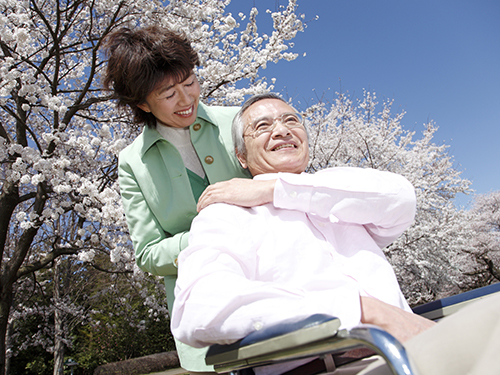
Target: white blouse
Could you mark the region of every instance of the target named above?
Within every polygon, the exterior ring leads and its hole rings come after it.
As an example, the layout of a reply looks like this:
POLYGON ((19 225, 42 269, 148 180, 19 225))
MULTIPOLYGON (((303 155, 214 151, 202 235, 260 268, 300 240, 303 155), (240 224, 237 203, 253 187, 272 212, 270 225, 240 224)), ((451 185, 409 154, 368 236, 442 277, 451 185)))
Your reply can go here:
POLYGON ((162 125, 157 122, 156 130, 178 150, 185 166, 187 168, 198 175, 203 178, 205 177, 205 173, 198 156, 191 142, 189 127, 183 128, 178 128, 162 125))

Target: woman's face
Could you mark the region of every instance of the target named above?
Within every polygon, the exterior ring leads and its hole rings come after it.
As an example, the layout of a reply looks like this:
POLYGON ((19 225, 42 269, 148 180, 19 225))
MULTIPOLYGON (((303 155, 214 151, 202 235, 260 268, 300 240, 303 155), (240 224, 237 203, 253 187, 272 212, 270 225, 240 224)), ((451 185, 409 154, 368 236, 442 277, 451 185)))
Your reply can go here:
POLYGON ((177 128, 184 128, 189 126, 196 120, 200 91, 200 85, 194 73, 185 80, 179 83, 172 82, 172 80, 167 78, 160 84, 146 97, 146 102, 137 106, 146 112, 151 113, 155 116, 159 124, 177 128))

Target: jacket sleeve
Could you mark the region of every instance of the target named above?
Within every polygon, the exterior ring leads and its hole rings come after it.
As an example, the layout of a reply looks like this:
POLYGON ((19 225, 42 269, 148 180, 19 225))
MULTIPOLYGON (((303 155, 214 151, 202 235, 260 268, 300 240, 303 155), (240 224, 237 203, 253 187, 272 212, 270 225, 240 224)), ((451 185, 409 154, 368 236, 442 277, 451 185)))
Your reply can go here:
POLYGON ((184 232, 178 233, 172 236, 165 232, 150 208, 142 192, 131 167, 125 160, 120 159, 118 171, 120 191, 129 230, 135 251, 136 263, 142 269, 155 275, 160 276, 175 275, 177 272, 176 262, 180 251, 186 247, 188 242, 188 232, 184 232))
POLYGON ((326 169, 313 174, 299 174, 279 173, 275 187, 273 203, 275 207, 301 211, 324 218, 328 218, 333 222, 343 222, 363 225, 375 241, 381 248, 387 246, 403 233, 413 222, 416 210, 416 199, 414 189, 407 179, 400 175, 384 171, 369 169, 347 167, 326 169))
POLYGON ((194 220, 190 236, 190 245, 179 255, 179 272, 175 292, 175 299, 171 320, 171 328, 175 338, 194 347, 201 347, 216 343, 229 344, 256 330, 291 318, 296 319, 319 313, 349 317, 341 322, 347 326, 354 326, 360 322, 359 290, 357 284, 348 276, 338 275, 332 282, 336 286, 315 291, 307 291, 297 285, 269 280, 261 280, 258 274, 258 258, 256 254, 259 239, 246 217, 253 214, 245 214, 246 209, 224 204, 213 204, 204 209, 194 220))

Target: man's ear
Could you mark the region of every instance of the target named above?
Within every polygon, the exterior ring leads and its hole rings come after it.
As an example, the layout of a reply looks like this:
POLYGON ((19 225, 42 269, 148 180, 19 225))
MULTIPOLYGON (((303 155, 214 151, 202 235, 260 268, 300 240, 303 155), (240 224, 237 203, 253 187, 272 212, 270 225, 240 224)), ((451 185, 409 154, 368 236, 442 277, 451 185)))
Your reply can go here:
POLYGON ((248 166, 246 162, 246 157, 242 155, 242 154, 237 151, 236 150, 236 155, 242 167, 242 168, 247 169, 248 166))
POLYGON ((148 104, 149 103, 143 102, 145 103, 138 104, 137 107, 146 112, 149 113, 151 112, 150 108, 148 104))

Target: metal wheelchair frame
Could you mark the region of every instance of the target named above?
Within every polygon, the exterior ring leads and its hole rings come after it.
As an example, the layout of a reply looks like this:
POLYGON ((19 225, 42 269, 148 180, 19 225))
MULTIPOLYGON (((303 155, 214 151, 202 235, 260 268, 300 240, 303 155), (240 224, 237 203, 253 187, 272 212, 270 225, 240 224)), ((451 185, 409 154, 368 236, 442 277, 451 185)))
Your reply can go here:
MULTIPOLYGON (((418 375, 418 370, 411 362, 403 345, 392 336, 380 328, 373 326, 364 325, 348 330, 339 330, 340 322, 337 318, 325 315, 318 314, 302 320, 283 322, 275 326, 266 328, 252 333, 237 342, 230 345, 211 345, 206 357, 206 363, 214 366, 216 372, 243 375, 245 369, 312 357, 318 357, 324 359, 327 370, 326 374, 333 374, 332 356, 355 349, 368 348, 383 358, 394 375, 418 375)), ((470 303, 494 293, 500 293, 500 282, 481 288, 419 306, 415 308, 414 312, 433 320, 438 320, 451 314, 470 303)))

